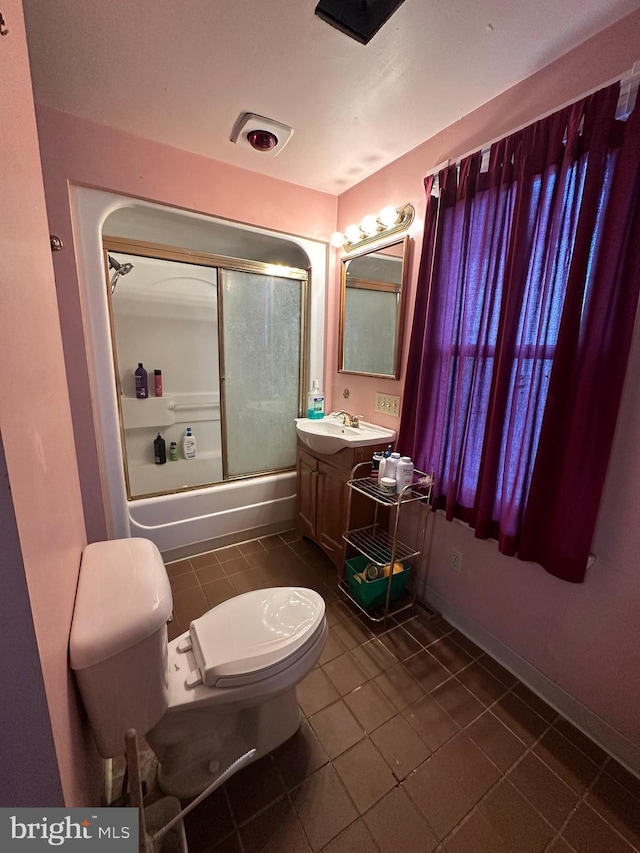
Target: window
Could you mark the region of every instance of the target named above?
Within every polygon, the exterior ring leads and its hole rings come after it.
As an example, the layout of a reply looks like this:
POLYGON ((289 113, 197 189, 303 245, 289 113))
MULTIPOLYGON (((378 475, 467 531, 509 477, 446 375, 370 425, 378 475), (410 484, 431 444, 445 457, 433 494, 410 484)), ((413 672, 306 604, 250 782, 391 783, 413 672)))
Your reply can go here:
POLYGON ((638 156, 632 140, 639 135, 637 115, 625 123, 614 120, 618 90, 611 86, 493 145, 487 170, 482 172, 479 152, 440 173, 440 198, 430 197, 405 393, 417 400, 416 410, 401 423, 400 442, 411 449, 419 468, 436 471, 435 506, 470 523, 480 538, 495 537, 502 552, 536 561, 567 581, 583 579, 614 430, 638 296, 638 274, 629 249, 638 216, 638 156))

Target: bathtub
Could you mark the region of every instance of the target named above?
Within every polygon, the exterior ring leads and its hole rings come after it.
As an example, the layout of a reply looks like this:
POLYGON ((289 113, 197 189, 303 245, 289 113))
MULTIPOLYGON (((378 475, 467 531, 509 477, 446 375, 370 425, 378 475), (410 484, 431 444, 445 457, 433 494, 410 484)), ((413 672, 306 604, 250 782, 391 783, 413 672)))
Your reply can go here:
POLYGON ((166 559, 178 559, 219 547, 289 529, 295 526, 296 475, 294 471, 233 481, 206 488, 128 501, 128 508, 130 535, 148 538, 155 543, 166 559))

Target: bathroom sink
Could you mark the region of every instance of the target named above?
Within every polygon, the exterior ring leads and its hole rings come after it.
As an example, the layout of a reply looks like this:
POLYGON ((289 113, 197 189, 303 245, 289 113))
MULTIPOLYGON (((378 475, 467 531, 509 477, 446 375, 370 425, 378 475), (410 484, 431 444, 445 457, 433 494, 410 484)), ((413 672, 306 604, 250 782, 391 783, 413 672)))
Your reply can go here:
POLYGON ((314 419, 300 418, 296 419, 296 432, 302 442, 313 451, 327 455, 332 455, 347 447, 359 447, 393 442, 397 436, 395 430, 361 421, 358 427, 344 426, 342 416, 337 417, 327 416, 321 419, 314 419))

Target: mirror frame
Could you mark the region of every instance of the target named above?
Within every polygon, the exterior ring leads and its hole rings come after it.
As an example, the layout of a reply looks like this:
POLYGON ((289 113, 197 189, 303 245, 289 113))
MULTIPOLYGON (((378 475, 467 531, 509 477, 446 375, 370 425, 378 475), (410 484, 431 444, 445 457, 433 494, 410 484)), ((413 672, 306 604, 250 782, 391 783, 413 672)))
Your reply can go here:
POLYGON ((406 297, 409 263, 410 241, 409 234, 402 236, 396 236, 382 243, 364 248, 359 251, 345 255, 341 260, 341 291, 340 300, 338 358, 338 373, 367 376, 398 380, 400 376, 400 367, 402 348, 404 324, 404 309, 406 297), (394 352, 393 373, 374 373, 348 369, 344 368, 344 352, 346 317, 347 269, 350 262, 358 258, 374 254, 395 245, 402 245, 402 268, 396 308, 396 334, 394 352))

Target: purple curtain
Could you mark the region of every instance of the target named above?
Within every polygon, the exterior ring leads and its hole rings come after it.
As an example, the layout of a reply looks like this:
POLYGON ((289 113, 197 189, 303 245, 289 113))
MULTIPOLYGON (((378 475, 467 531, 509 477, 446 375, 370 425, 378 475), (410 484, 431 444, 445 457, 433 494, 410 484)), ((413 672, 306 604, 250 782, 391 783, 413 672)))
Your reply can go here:
POLYGON ((435 471, 434 507, 470 523, 479 538, 496 538, 503 553, 538 562, 550 573, 572 582, 583 580, 612 443, 640 288, 640 108, 625 122, 615 120, 619 86, 608 87, 492 145, 487 171, 482 170, 479 152, 439 173, 440 198, 429 197, 404 397, 415 399, 414 410, 403 415, 398 444, 409 450, 420 470, 435 471))

